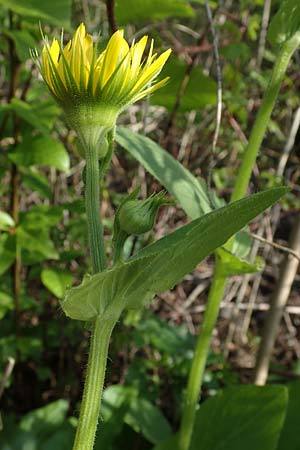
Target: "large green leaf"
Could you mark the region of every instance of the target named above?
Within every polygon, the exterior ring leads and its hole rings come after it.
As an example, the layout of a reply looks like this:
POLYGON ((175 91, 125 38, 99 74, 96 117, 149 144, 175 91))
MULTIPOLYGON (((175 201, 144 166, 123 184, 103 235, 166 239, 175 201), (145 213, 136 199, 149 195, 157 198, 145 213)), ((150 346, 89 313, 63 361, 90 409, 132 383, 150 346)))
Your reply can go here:
POLYGON ((10 31, 4 28, 0 30, 4 33, 4 34, 8 36, 14 41, 16 49, 17 54, 22 63, 31 58, 29 50, 34 48, 37 46, 37 42, 30 32, 26 30, 16 30, 10 31))
POLYGON ((69 271, 51 268, 47 269, 44 269, 41 274, 41 279, 43 283, 51 293, 53 293, 57 298, 62 298, 65 292, 66 288, 72 284, 73 280, 73 276, 69 271))
POLYGON ((81 285, 69 290, 61 304, 67 316, 79 320, 92 320, 97 316, 117 319, 123 310, 127 307, 140 307, 157 293, 171 288, 186 274, 193 270, 196 265, 217 248, 221 246, 233 235, 242 228, 252 219, 271 205, 283 195, 287 190, 286 188, 274 188, 230 204, 199 218, 141 250, 136 256, 123 263, 101 273, 86 278, 81 285))
MULTIPOLYGON (((151 139, 142 135, 135 133, 128 129, 123 127, 118 127, 116 137, 118 144, 125 149, 138 161, 173 195, 189 217, 194 219, 212 210, 204 180, 199 180, 188 170, 167 152, 151 139)), ((228 274, 253 272, 261 269, 261 261, 257 264, 251 265, 241 259, 246 257, 250 250, 251 246, 251 239, 245 232, 240 232, 235 235, 233 242, 232 259, 224 258, 224 264, 231 262, 231 267, 228 267, 228 274), (233 269, 233 259, 235 259, 235 272, 233 269)), ((217 207, 223 206, 224 202, 217 198, 214 192, 212 192, 215 205, 217 207)))
MULTIPOLYGON (((217 95, 217 87, 215 81, 204 73, 199 67, 195 67, 191 73, 185 89, 184 94, 181 99, 179 107, 179 111, 189 111, 189 110, 202 108, 208 105, 213 105, 216 103, 217 95)), ((169 110, 173 109, 176 102, 179 91, 187 69, 187 64, 184 62, 173 56, 168 60, 163 69, 161 74, 161 78, 168 76, 171 78, 166 85, 152 94, 151 96, 151 103, 164 106, 169 110)))
POLYGON ((49 1, 31 0, 0 0, 1 5, 8 8, 16 13, 26 17, 30 17, 34 19, 43 23, 50 23, 59 27, 70 28, 71 4, 72 4, 71 0, 53 0, 49 1))
POLYGON ((4 112, 12 111, 18 115, 22 120, 30 125, 36 130, 39 130, 42 134, 49 135, 49 132, 52 130, 54 122, 58 114, 59 109, 52 99, 41 102, 41 96, 45 91, 45 86, 37 82, 37 85, 30 89, 28 93, 28 97, 31 97, 30 103, 21 100, 17 98, 13 98, 9 104, 0 105, 0 110, 4 112))
POLYGON ((119 145, 125 149, 136 159, 173 195, 185 211, 187 215, 193 219, 200 217, 202 215, 211 211, 210 204, 204 184, 199 181, 186 169, 166 151, 151 139, 142 135, 133 132, 127 128, 117 127, 116 139, 119 145))
POLYGON ((32 229, 31 230, 21 226, 17 227, 17 243, 18 247, 22 250, 22 261, 24 265, 28 265, 48 259, 53 259, 58 260, 59 256, 49 235, 49 231, 46 229, 37 230, 36 228, 32 229))
POLYGON ((270 24, 268 32, 268 37, 271 43, 276 44, 281 44, 287 40, 292 37, 293 34, 300 31, 300 4, 299 0, 281 0, 279 3, 280 7, 277 13, 273 18, 270 24))
POLYGON ((25 139, 22 143, 17 146, 15 150, 9 153, 9 157, 15 164, 27 167, 38 165, 44 165, 54 167, 60 170, 65 171, 69 170, 70 162, 69 156, 62 143, 56 139, 52 138, 49 134, 25 139))
POLYGON ((0 275, 1 275, 7 271, 11 266, 14 263, 16 255, 15 240, 15 236, 8 233, 4 233, 0 235, 0 275))
POLYGON ((43 198, 50 198, 52 194, 52 190, 48 179, 46 176, 39 172, 37 168, 31 165, 29 168, 22 167, 22 182, 25 186, 31 190, 36 192, 43 198))
POLYGON ((299 418, 300 404, 300 382, 296 381, 288 384, 289 398, 288 406, 284 424, 281 433, 278 445, 277 450, 299 450, 300 448, 299 418))
MULTIPOLYGON (((178 450, 178 434, 170 436, 166 441, 160 443, 153 448, 152 450, 178 450)), ((200 450, 199 448, 198 450, 200 450)))
MULTIPOLYGON (((241 386, 227 389, 215 397, 210 399, 203 404, 197 414, 191 446, 189 450, 255 450, 275 450, 278 439, 285 415, 288 398, 287 389, 283 386, 267 386, 263 387, 249 386, 241 386)), ((284 446, 285 450, 291 448, 288 446, 284 446)))
POLYGON ((104 411, 102 411, 106 420, 111 418, 111 415, 114 414, 116 408, 120 408, 123 403, 125 406, 124 422, 131 426, 136 432, 141 434, 150 442, 155 444, 164 440, 171 435, 171 428, 167 420, 157 407, 152 404, 149 400, 142 396, 140 392, 135 388, 122 385, 113 385, 106 389, 104 393, 103 400, 104 411))
POLYGON ((45 406, 35 410, 25 415, 22 419, 20 423, 20 429, 27 431, 31 431, 40 438, 43 437, 43 438, 51 434, 53 430, 62 424, 65 419, 68 408, 68 402, 62 399, 53 402, 45 406))
POLYGON ((122 25, 130 23, 137 23, 140 27, 140 23, 144 21, 161 20, 173 17, 193 17, 195 13, 191 6, 184 0, 117 0, 115 11, 118 24, 122 25))

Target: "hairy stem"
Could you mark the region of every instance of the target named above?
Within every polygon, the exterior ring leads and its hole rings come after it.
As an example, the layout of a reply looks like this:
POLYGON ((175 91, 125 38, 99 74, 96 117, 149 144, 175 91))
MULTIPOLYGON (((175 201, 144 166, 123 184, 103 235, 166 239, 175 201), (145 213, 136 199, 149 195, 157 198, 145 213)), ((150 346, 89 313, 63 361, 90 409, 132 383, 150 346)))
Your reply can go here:
POLYGON ((86 211, 87 215, 89 245, 93 268, 94 273, 96 273, 104 270, 106 265, 105 247, 104 246, 103 231, 100 212, 100 179, 98 155, 97 149, 91 148, 86 148, 85 152, 86 154, 86 171, 85 194, 86 211))
MULTIPOLYGON (((182 417, 179 436, 179 450, 188 450, 190 445, 203 379, 204 370, 208 355, 211 338, 217 319, 220 306, 226 287, 227 279, 222 273, 222 265, 221 261, 217 260, 213 279, 208 298, 208 302, 204 316, 202 328, 196 344, 195 355, 189 376, 187 388, 185 404, 182 417)), ((252 171, 277 97, 282 82, 291 57, 300 43, 300 32, 296 32, 289 40, 284 43, 275 63, 271 79, 262 102, 260 109, 251 132, 249 142, 244 152, 232 196, 230 201, 235 201, 244 197, 250 180, 252 171)), ((230 249, 232 245, 232 240, 230 240, 226 247, 230 249)))
POLYGON ((80 411, 80 415, 73 450, 92 450, 94 445, 100 410, 103 387, 105 376, 106 366, 110 337, 115 324, 115 320, 102 320, 102 318, 97 318, 94 324, 91 336, 91 340, 86 378, 84 388, 83 396, 80 411))
MULTIPOLYGON (((116 321, 115 319, 106 320, 98 316, 93 324, 87 370, 79 419, 73 450, 93 450, 99 416, 106 368, 110 337, 116 321)), ((100 176, 98 154, 98 149, 86 146, 85 150, 86 158, 86 169, 85 198, 88 228, 89 245, 93 268, 94 273, 100 272, 104 270, 106 266, 106 260, 102 225, 100 213, 100 176)))

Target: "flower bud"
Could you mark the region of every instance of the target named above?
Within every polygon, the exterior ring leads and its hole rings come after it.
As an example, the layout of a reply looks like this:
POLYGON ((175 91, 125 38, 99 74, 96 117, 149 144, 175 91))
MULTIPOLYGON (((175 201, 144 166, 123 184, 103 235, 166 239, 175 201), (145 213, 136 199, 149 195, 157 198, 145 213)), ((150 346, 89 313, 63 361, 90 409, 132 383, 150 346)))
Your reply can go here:
POLYGON ((165 199, 165 192, 161 192, 151 196, 145 200, 129 200, 122 205, 118 213, 118 220, 120 229, 124 231, 129 235, 137 235, 145 233, 149 231, 153 228, 158 210, 163 204, 167 203, 165 199))
POLYGON ((139 188, 129 194, 121 204, 116 214, 114 228, 114 235, 113 239, 115 252, 115 261, 121 258, 124 244, 127 238, 131 235, 139 235, 148 232, 153 228, 158 210, 163 204, 170 204, 173 202, 166 200, 166 192, 163 191, 157 194, 153 194, 147 200, 137 200, 136 198, 138 194, 139 188))

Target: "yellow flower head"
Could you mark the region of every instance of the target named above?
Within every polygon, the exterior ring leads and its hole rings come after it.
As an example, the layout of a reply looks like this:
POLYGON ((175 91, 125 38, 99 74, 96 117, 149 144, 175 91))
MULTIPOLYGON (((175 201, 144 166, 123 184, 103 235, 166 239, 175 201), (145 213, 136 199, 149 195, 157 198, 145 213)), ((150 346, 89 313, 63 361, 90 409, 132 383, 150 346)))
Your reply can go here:
POLYGON ((97 48, 97 43, 94 43, 91 35, 86 34, 85 25, 81 24, 77 29, 73 37, 66 46, 54 38, 51 44, 45 37, 41 60, 36 52, 32 55, 37 63, 40 71, 49 89, 59 104, 63 107, 68 123, 77 133, 84 149, 99 148, 99 158, 104 157, 106 149, 104 143, 108 132, 113 129, 118 115, 128 105, 144 97, 165 84, 169 78, 156 82, 156 78, 161 71, 170 54, 171 50, 167 50, 159 56, 153 53, 153 41, 152 39, 148 56, 143 60, 143 55, 148 39, 146 35, 130 47, 123 37, 123 31, 119 30, 113 34, 104 50, 98 55, 97 48))
POLYGON ((48 87, 56 99, 62 106, 87 102, 91 104, 98 104, 102 103, 117 108, 119 112, 128 105, 144 97, 165 84, 168 78, 155 83, 154 81, 162 69, 170 54, 171 50, 167 50, 158 57, 153 52, 153 39, 151 43, 149 53, 144 62, 142 58, 148 39, 146 35, 130 47, 124 38, 122 30, 115 31, 103 52, 97 55, 97 44, 94 43, 91 35, 87 34, 83 22, 77 29, 73 37, 64 48, 58 40, 54 38, 51 45, 45 38, 45 43, 39 63, 39 69, 48 87))

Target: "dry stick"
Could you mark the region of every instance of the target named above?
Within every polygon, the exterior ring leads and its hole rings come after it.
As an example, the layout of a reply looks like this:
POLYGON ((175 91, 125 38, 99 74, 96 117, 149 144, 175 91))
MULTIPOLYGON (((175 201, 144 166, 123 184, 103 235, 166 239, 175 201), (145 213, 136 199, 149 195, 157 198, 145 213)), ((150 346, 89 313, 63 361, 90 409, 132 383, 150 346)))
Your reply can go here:
MULTIPOLYGON (((248 305, 245 303, 240 303, 239 305, 235 305, 233 302, 223 301, 222 300, 220 307, 220 309, 231 310, 236 308, 236 306, 237 306, 239 310, 244 311, 248 309, 248 305)), ((286 306, 285 310, 288 314, 299 315, 300 315, 300 306, 296 306, 292 305, 290 306, 286 306)), ((270 308, 270 304, 266 303, 265 303, 254 304, 253 309, 257 311, 268 311, 270 308)), ((193 308, 192 307, 191 313, 194 314, 202 313, 206 310, 206 305, 200 305, 193 308)))
POLYGON ((261 30, 259 40, 258 54, 257 61, 257 68, 260 69, 262 62, 264 54, 268 25, 270 16, 271 4, 272 0, 265 0, 264 4, 264 8, 263 12, 261 30))
MULTIPOLYGON (((210 156, 209 166, 208 171, 208 179, 207 183, 208 189, 208 195, 210 196, 211 189, 211 185, 212 171, 213 160, 220 131, 221 122, 222 114, 222 73, 219 54, 218 45, 218 37, 215 29, 212 15, 208 0, 205 0, 205 4, 207 16, 210 24, 210 28, 212 36, 213 42, 213 49, 216 67, 217 73, 217 100, 216 121, 216 125, 212 145, 212 150, 210 156)), ((213 204, 212 200, 210 199, 212 204, 213 204)))
MULTIPOLYGON (((255 371, 254 382, 258 385, 264 385, 267 379, 271 355, 281 318, 289 296, 292 285, 293 284, 299 263, 300 260, 289 254, 284 259, 282 263, 279 279, 272 298, 270 309, 266 318, 262 339, 258 354, 255 371)), ((293 251, 300 254, 300 213, 298 213, 292 231, 290 241, 290 246, 293 251)))
POLYGON ((248 233, 252 238, 257 240, 261 242, 279 250, 283 252, 291 255, 295 258, 300 262, 300 255, 298 252, 294 251, 290 248, 279 244, 264 238, 256 234, 252 233, 248 233))
MULTIPOLYGON (((185 91, 191 76, 191 74, 196 63, 199 52, 197 51, 192 55, 191 60, 187 67, 183 78, 179 87, 174 106, 170 114, 170 116, 166 126, 165 133, 164 146, 168 145, 171 132, 173 128, 175 120, 183 98, 185 91)), ((200 36, 196 45, 200 47, 203 37, 204 36, 200 36)))
POLYGON ((0 381, 0 398, 2 397, 5 387, 6 384, 11 375, 14 368, 15 363, 15 359, 12 357, 8 357, 8 361, 2 378, 0 381))
MULTIPOLYGON (((16 257, 12 269, 13 286, 15 314, 15 322, 16 336, 19 336, 20 320, 19 318, 20 314, 20 309, 19 305, 20 301, 21 267, 20 253, 16 242, 16 257)), ((10 64, 10 83, 7 98, 7 102, 9 103, 11 99, 15 96, 20 68, 20 62, 16 53, 15 44, 13 40, 9 36, 8 40, 8 44, 10 64)), ((12 163, 11 175, 10 211, 16 227, 18 225, 19 219, 19 187, 20 177, 18 169, 16 165, 12 163)), ((14 113, 13 120, 14 126, 13 133, 14 145, 17 145, 19 137, 19 122, 18 118, 14 113)), ((9 10, 9 22, 10 30, 13 30, 14 25, 13 22, 13 13, 9 10)))
MULTIPOLYGON (((210 345, 211 337, 214 326, 214 318, 217 317, 219 309, 219 302, 210 302, 210 310, 205 314, 195 349, 195 353, 192 366, 189 375, 182 416, 180 427, 178 442, 178 450, 188 450, 191 441, 195 420, 196 410, 199 400, 199 396, 201 388, 201 382, 205 367, 207 356, 207 352, 210 345)), ((207 14, 213 39, 213 44, 215 60, 217 68, 218 88, 218 100, 216 122, 216 129, 214 135, 212 147, 212 153, 214 153, 220 129, 222 106, 222 75, 219 56, 217 35, 215 31, 213 20, 208 0, 205 1, 207 14)), ((226 278, 222 272, 220 264, 216 264, 215 269, 214 278, 212 284, 211 291, 221 298, 226 281, 226 278)), ((210 177, 208 181, 210 185, 210 177)))
MULTIPOLYGON (((11 357, 8 357, 8 362, 6 367, 2 378, 0 381, 0 400, 2 396, 5 388, 5 386, 13 370, 15 363, 15 359, 11 357)), ((0 433, 3 429, 3 424, 1 414, 1 410, 0 412, 0 433)))
MULTIPOLYGON (((221 302, 227 283, 227 279, 220 259, 216 257, 215 271, 208 297, 207 305, 201 330, 196 344, 196 348, 189 377, 187 391, 182 416, 180 428, 178 446, 179 450, 188 450, 190 445, 199 397, 202 384, 204 371, 212 335, 217 319, 221 302)), ((244 152, 232 195, 231 202, 243 198, 246 193, 258 152, 262 143, 270 117, 278 95, 280 87, 285 75, 290 59, 300 44, 300 31, 294 34, 291 38, 285 41, 277 57, 273 68, 272 75, 253 127, 251 131, 249 142, 244 152)), ((227 243, 227 249, 231 248, 232 240, 227 243)))
POLYGON ((222 72, 221 68, 219 52, 218 47, 218 37, 215 30, 213 19, 211 11, 208 0, 205 0, 205 5, 208 19, 210 24, 210 28, 213 40, 213 49, 216 67, 217 73, 217 100, 216 121, 216 125, 212 145, 212 151, 214 152, 216 147, 220 131, 222 112, 222 72))
POLYGON ((115 16, 115 0, 106 0, 107 17, 112 33, 116 32, 118 29, 118 28, 115 16))
MULTIPOLYGON (((227 358, 229 354, 230 350, 230 345, 234 338, 235 333, 237 328, 237 324, 239 313, 240 305, 245 297, 249 282, 251 278, 251 274, 245 274, 242 281, 241 285, 229 319, 229 327, 225 342, 224 349, 224 357, 227 358)), ((250 254, 249 260, 252 264, 255 260, 259 247, 259 243, 256 241, 253 245, 250 254)), ((262 225, 259 230, 259 234, 263 232, 264 226, 262 225)))
MULTIPOLYGON (((296 136, 300 125, 300 107, 296 110, 290 132, 277 168, 276 174, 282 177, 290 154, 293 147, 295 143, 296 136)), ((248 305, 248 308, 245 315, 241 331, 242 340, 247 341, 246 337, 249 327, 253 310, 254 309, 256 294, 258 290, 261 279, 261 273, 255 279, 248 305)), ((281 209, 280 204, 274 206, 273 212, 274 220, 273 230, 275 230, 277 224, 279 219, 281 209)), ((266 248, 264 251, 264 260, 268 252, 266 248)))
POLYGON ((290 133, 285 146, 278 165, 277 174, 279 176, 283 176, 284 171, 291 151, 295 143, 296 136, 300 125, 300 107, 298 107, 295 114, 290 133))

